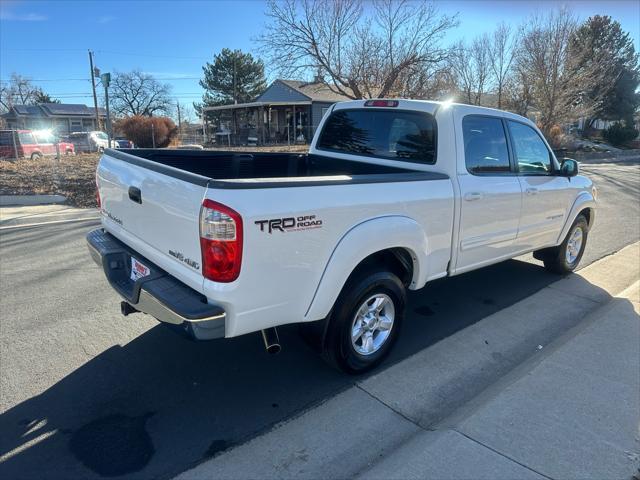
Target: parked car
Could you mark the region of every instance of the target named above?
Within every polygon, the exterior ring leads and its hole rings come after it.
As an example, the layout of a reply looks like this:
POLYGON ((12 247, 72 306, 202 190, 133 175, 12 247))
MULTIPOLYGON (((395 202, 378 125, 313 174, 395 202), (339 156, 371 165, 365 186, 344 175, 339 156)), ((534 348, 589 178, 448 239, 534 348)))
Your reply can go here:
POLYGON ((129 149, 134 148, 134 143, 124 137, 117 137, 113 140, 114 148, 125 149, 129 149))
POLYGON ((307 154, 226 152, 140 149, 134 155, 109 149, 99 162, 96 178, 103 226, 87 235, 92 258, 103 268, 110 285, 121 295, 123 315, 141 311, 197 340, 230 337, 261 331, 268 352, 279 350, 276 327, 297 322, 329 362, 350 373, 361 373, 378 364, 390 351, 400 331, 409 290, 417 290, 436 279, 460 274, 531 252, 551 271, 566 274, 579 264, 595 217, 596 191, 588 177, 578 176, 578 163, 570 158, 559 162, 533 122, 513 113, 473 106, 410 100, 360 100, 335 104, 323 118, 307 154))
POLYGON ((45 156, 53 156, 59 153, 63 155, 70 155, 75 153, 74 144, 62 140, 48 130, 0 130, 0 158, 27 158, 36 159, 45 156))
POLYGON ((108 147, 108 137, 105 132, 97 131, 93 131, 89 132, 74 132, 69 135, 69 139, 75 146, 76 152, 84 153, 101 152, 108 147))

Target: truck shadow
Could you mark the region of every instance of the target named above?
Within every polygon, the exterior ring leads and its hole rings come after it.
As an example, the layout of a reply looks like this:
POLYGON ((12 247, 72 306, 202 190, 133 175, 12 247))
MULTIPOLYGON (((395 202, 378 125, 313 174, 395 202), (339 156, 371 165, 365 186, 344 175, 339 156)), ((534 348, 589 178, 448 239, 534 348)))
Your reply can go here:
MULTIPOLYGON (((39 395, 22 402, 0 415, 0 478, 87 478, 123 476, 145 478, 168 478, 233 445, 242 442, 353 385, 356 379, 330 369, 299 337, 295 326, 281 328, 282 354, 269 357, 264 351, 259 335, 250 335, 234 339, 199 343, 187 341, 161 326, 156 326, 125 345, 112 347, 98 355, 39 395)), ((420 291, 411 293, 404 329, 392 357, 382 368, 409 356, 501 309, 530 295, 558 279, 535 264, 514 260, 457 277, 437 281, 420 291)), ((136 321, 134 315, 121 321, 136 321)))

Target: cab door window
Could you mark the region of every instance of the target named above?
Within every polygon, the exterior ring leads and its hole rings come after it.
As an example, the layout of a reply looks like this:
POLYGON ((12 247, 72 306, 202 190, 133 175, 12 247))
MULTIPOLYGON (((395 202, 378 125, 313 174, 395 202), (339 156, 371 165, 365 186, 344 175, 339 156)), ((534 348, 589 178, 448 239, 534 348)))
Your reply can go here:
POLYGON ((531 174, 546 175, 551 174, 553 170, 551 154, 546 145, 538 133, 531 127, 522 123, 512 121, 508 122, 513 145, 515 158, 518 166, 518 171, 523 174, 531 174))
POLYGON ((465 161, 467 170, 473 174, 502 174, 511 172, 506 136, 501 118, 476 115, 469 115, 464 117, 462 123, 465 148, 465 161))

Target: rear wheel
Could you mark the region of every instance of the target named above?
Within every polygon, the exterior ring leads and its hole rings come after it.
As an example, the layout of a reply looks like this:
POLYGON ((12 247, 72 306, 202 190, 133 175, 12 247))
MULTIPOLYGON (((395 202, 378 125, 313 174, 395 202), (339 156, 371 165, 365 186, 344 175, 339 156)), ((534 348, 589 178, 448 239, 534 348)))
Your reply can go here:
POLYGON ((583 255, 586 245, 588 234, 588 223, 586 219, 583 215, 579 215, 574 222, 563 242, 559 246, 544 250, 540 252, 535 256, 542 259, 546 269, 554 273, 565 274, 572 272, 576 269, 583 255))
POLYGON ((398 336, 403 318, 406 301, 406 293, 403 284, 395 274, 387 271, 368 271, 358 275, 348 282, 339 297, 330 316, 323 354, 324 358, 332 365, 348 373, 355 374, 363 373, 377 366, 390 352, 398 336))
POLYGON ((30 159, 33 160, 40 160, 38 159, 42 158, 42 154, 37 152, 35 152, 31 154, 30 159))

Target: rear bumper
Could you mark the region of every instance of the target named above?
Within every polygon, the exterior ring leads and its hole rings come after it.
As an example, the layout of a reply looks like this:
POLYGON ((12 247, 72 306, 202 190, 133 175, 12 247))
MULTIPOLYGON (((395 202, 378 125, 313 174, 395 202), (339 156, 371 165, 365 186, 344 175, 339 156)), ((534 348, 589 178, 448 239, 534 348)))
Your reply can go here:
POLYGON ((131 305, 138 311, 149 314, 164 324, 193 339, 206 340, 224 337, 226 314, 222 307, 209 304, 205 296, 192 289, 152 263, 107 232, 98 228, 87 235, 88 248, 93 259, 102 268, 111 286, 131 305), (149 275, 134 281, 130 278, 132 256, 150 269, 149 275))

